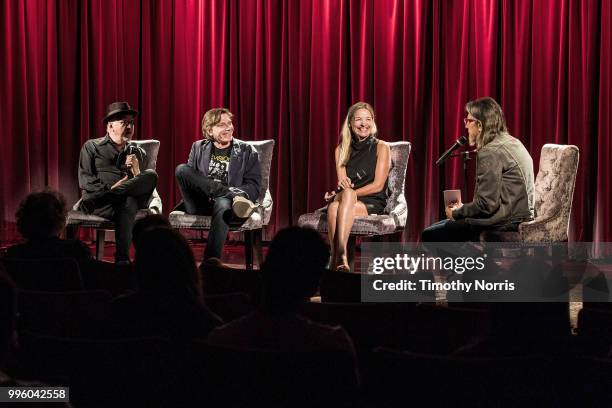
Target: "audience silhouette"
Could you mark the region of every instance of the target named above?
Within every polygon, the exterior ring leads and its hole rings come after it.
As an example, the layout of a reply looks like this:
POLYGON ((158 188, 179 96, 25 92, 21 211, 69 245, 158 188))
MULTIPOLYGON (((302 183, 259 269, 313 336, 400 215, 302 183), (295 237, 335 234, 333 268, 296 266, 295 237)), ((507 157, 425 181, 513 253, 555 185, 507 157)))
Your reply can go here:
POLYGON ((67 212, 66 201, 61 193, 49 190, 31 193, 21 202, 16 213, 17 228, 25 242, 13 246, 7 249, 6 258, 29 259, 72 258, 76 260, 80 267, 84 267, 92 258, 89 248, 79 240, 61 239, 60 236, 65 226, 67 212))
POLYGON ((200 278, 192 251, 186 239, 177 231, 164 227, 153 227, 143 231, 136 241, 136 255, 134 264, 138 289, 134 292, 115 299, 112 306, 113 323, 117 335, 122 337, 137 336, 152 336, 205 338, 213 328, 221 323, 221 319, 210 311, 204 304, 200 278))
MULTIPOLYGON (((264 371, 270 356, 317 356, 338 355, 350 362, 357 361, 353 341, 344 328, 318 322, 341 323, 350 329, 358 346, 369 325, 360 325, 357 330, 345 321, 312 314, 312 321, 299 313, 315 294, 329 260, 329 249, 320 235, 312 229, 292 227, 279 231, 270 244, 268 253, 260 271, 252 271, 252 276, 260 276, 262 291, 256 310, 226 324, 206 306, 203 295, 202 280, 191 248, 185 238, 170 226, 166 216, 154 215, 137 221, 132 232, 136 255, 132 266, 136 290, 126 292, 128 286, 118 288, 123 294, 112 301, 106 299, 103 327, 110 338, 145 337, 162 337, 177 358, 176 365, 168 369, 179 371, 183 389, 201 386, 202 381, 187 368, 192 360, 204 359, 203 371, 212 367, 209 353, 226 353, 241 364, 248 355, 256 373, 264 371)), ((561 265, 532 257, 511 262, 511 267, 488 259, 485 273, 448 277, 468 282, 484 278, 497 282, 512 277, 525 299, 550 298, 548 303, 504 303, 503 295, 484 298, 463 296, 459 293, 447 293, 450 300, 474 302, 460 305, 489 310, 479 314, 478 326, 488 328, 485 333, 457 349, 458 341, 442 351, 434 348, 426 352, 457 362, 491 358, 512 359, 544 356, 552 361, 587 364, 580 354, 595 350, 598 357, 604 357, 609 347, 610 317, 608 302, 608 281, 600 270, 583 285, 586 303, 579 321, 578 344, 571 336, 568 309, 568 281, 561 265)), ((29 259, 73 258, 81 265, 93 263, 88 247, 80 241, 60 239, 66 217, 66 203, 62 195, 51 190, 29 194, 22 202, 16 215, 18 229, 25 241, 8 249, 6 258, 29 259)), ((11 278, 0 271, 0 386, 35 386, 41 383, 22 381, 23 372, 12 370, 19 365, 15 333, 19 329, 26 357, 36 355, 27 351, 25 337, 44 334, 17 324, 18 306, 24 307, 24 287, 18 292, 11 278)), ((376 353, 360 348, 360 361, 366 384, 368 375, 376 375, 376 353)), ((431 343, 432 335, 419 316, 406 317, 406 324, 414 325, 414 334, 431 343)), ((211 387, 211 393, 202 396, 224 402, 231 399, 221 392, 211 397, 217 388, 211 387)), ((256 378, 246 376, 247 384, 261 386, 263 375, 256 378)), ((290 361, 298 371, 304 368, 303 360, 290 361)), ((218 377, 218 382, 232 381, 229 368, 226 376, 218 377)), ((341 384, 341 374, 329 382, 335 387, 341 384)), ((381 395, 375 385, 371 391, 374 401, 381 395)), ((572 391, 580 398, 586 395, 579 387, 572 391)), ((37 294, 50 295, 30 289, 30 299, 37 294)), ((87 302, 82 302, 83 316, 87 316, 87 302)), ((117 342, 95 338, 86 341, 117 342)), ((387 336, 393 336, 392 331, 380 330, 387 336)), ((59 338, 58 342, 77 340, 59 338)), ((600 395, 610 395, 605 389, 600 395)))
POLYGON ((213 330, 208 339, 209 343, 221 346, 283 351, 340 350, 355 353, 351 339, 343 328, 329 326, 314 322, 298 314, 299 306, 316 293, 320 279, 329 259, 329 250, 320 235, 312 229, 296 227, 291 227, 280 231, 271 242, 267 257, 262 267, 263 289, 263 298, 259 308, 250 314, 213 330))

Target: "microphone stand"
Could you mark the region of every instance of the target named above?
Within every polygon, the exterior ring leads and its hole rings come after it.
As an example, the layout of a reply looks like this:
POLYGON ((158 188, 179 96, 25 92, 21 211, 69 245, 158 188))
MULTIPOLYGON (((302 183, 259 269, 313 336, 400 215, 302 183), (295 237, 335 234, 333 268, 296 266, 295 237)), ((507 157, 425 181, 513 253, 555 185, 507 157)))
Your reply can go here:
POLYGON ((462 194, 462 202, 467 202, 467 198, 468 168, 468 161, 474 159, 470 158, 470 153, 475 152, 472 150, 465 150, 458 153, 452 155, 449 157, 462 157, 463 167, 464 178, 462 194))

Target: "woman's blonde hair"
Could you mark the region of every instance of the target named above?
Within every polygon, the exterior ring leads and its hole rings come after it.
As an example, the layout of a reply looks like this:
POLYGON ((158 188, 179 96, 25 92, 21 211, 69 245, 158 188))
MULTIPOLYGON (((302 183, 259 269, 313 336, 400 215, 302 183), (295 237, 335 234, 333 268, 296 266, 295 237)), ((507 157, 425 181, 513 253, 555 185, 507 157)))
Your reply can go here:
POLYGON ((496 138, 500 134, 508 133, 508 131, 503 112, 499 104, 492 97, 485 97, 468 102, 465 107, 466 112, 479 121, 482 127, 481 131, 476 140, 476 146, 478 150, 485 146, 496 138))
POLYGON ((223 114, 227 114, 233 122, 233 114, 226 108, 214 108, 207 111, 204 115, 202 119, 201 126, 202 133, 205 139, 206 138, 212 139, 212 127, 219 123, 223 114))
POLYGON ((377 129, 375 121, 375 116, 374 111, 371 105, 365 102, 357 102, 348 109, 347 115, 343 124, 340 135, 340 141, 339 164, 345 166, 350 158, 351 150, 352 132, 350 128, 350 125, 354 118, 356 112, 360 109, 365 109, 369 111, 372 116, 372 121, 371 134, 373 135, 377 133, 377 129))

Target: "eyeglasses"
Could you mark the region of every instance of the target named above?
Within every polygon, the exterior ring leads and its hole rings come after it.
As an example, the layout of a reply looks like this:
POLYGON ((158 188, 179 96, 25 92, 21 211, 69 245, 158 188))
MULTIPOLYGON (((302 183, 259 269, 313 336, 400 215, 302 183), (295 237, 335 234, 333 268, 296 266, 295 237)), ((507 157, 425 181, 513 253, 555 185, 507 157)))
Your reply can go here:
POLYGON ((464 125, 467 125, 469 123, 476 122, 480 122, 476 119, 470 118, 464 118, 463 121, 464 121, 464 125))
POLYGON ((120 124, 124 127, 133 126, 134 126, 135 122, 135 120, 131 119, 133 120, 121 120, 113 121, 120 124))

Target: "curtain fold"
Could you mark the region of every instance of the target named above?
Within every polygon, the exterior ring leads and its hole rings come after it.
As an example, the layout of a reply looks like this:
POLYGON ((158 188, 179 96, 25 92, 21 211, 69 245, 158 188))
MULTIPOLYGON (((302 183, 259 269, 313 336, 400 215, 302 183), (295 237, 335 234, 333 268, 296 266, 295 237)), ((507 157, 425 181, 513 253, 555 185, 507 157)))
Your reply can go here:
MULTIPOLYGON (((579 146, 581 156, 571 221, 571 240, 612 241, 610 159, 612 87, 611 1, 569 0, 408 0, 313 0, 309 1, 171 0, 143 1, 119 0, 1 0, 0 5, 0 62, 0 118, 3 153, 0 162, 0 239, 15 239, 14 213, 20 200, 29 192, 47 186, 62 191, 71 203, 79 196, 76 173, 78 153, 85 140, 105 134, 101 120, 110 101, 125 100, 140 111, 135 137, 161 140, 158 163, 159 189, 167 211, 180 199, 174 178, 175 165, 186 161, 191 144, 201 136, 200 123, 203 113, 214 106, 227 106, 236 116, 236 136, 248 140, 276 139, 271 185, 275 205, 269 233, 296 222, 299 215, 323 206, 323 193, 335 187, 334 150, 347 107, 361 99, 374 105, 380 138, 389 141, 407 140, 413 144, 406 186, 410 214, 405 239, 416 240, 424 227, 442 216, 441 189, 463 187, 463 168, 460 159, 451 159, 441 168, 434 164, 439 155, 463 133, 464 103, 487 94, 501 102, 511 134, 522 140, 531 153, 537 170, 541 147, 546 143, 570 143, 579 146)), ((473 194, 475 161, 469 161, 468 199, 473 194)))

